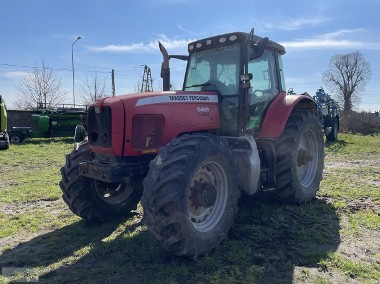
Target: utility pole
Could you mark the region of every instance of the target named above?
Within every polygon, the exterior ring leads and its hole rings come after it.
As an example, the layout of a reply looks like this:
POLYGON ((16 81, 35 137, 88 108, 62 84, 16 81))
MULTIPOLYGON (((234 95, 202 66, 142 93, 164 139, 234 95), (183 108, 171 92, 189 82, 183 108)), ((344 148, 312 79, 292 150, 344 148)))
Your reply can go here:
POLYGON ((142 82, 140 92, 152 92, 153 90, 151 72, 150 68, 146 65, 144 65, 144 70, 142 82))
POLYGON ((74 68, 74 45, 77 41, 81 39, 81 38, 79 35, 76 40, 72 43, 71 55, 72 63, 72 87, 73 103, 75 109, 75 88, 74 83, 75 85, 74 68))
POLYGON ((113 68, 111 73, 112 83, 112 96, 115 96, 115 77, 114 70, 113 68))

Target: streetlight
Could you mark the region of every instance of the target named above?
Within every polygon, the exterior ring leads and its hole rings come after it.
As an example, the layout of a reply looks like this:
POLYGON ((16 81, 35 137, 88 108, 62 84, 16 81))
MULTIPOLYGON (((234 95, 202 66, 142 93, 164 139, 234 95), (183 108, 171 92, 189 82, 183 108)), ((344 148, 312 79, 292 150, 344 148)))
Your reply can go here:
POLYGON ((71 49, 72 53, 72 89, 73 97, 74 109, 75 107, 75 92, 74 87, 75 89, 74 77, 75 79, 74 70, 74 62, 73 47, 76 42, 82 38, 79 35, 76 40, 72 43, 72 51, 71 49))

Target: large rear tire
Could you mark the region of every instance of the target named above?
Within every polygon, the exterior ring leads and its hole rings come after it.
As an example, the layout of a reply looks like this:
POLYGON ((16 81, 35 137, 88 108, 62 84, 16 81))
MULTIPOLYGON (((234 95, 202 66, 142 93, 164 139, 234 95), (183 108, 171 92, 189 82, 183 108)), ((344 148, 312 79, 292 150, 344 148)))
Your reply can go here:
POLYGON ((276 199, 281 201, 300 204, 311 200, 315 197, 322 179, 322 173, 324 166, 324 145, 322 129, 321 125, 316 114, 310 111, 301 111, 294 111, 289 118, 284 132, 276 144, 277 182, 276 189, 273 193, 276 199))
POLYGON ((84 177, 79 175, 79 162, 86 161, 93 159, 93 155, 90 149, 87 141, 83 141, 69 154, 66 157, 66 164, 61 169, 62 180, 60 182, 60 187, 63 193, 62 197, 65 202, 73 213, 85 219, 90 222, 100 222, 126 215, 132 210, 136 208, 142 194, 142 181, 143 177, 132 177, 124 178, 123 182, 119 183, 107 183, 84 177))
POLYGON ((147 176, 144 180, 144 193, 141 201, 144 211, 144 216, 143 220, 149 230, 162 246, 176 255, 184 255, 191 258, 195 258, 199 255, 205 254, 220 244, 225 238, 233 223, 237 208, 237 202, 240 196, 237 168, 234 162, 231 150, 216 136, 204 134, 186 135, 174 140, 161 149, 158 155, 150 164, 150 168, 147 176))

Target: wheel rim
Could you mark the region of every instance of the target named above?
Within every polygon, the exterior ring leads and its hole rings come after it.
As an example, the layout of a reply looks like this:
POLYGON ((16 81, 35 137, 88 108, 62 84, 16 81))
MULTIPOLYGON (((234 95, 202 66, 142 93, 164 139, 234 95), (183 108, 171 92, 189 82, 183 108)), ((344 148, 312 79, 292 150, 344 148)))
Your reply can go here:
POLYGON ((308 130, 301 135, 298 149, 297 166, 297 172, 300 182, 303 187, 308 187, 313 181, 315 177, 317 171, 318 159, 318 147, 317 140, 315 134, 312 130, 308 130))
POLYGON ((133 191, 133 187, 129 185, 124 182, 120 183, 109 183, 101 181, 96 180, 95 183, 95 188, 98 195, 102 200, 109 204, 118 204, 122 203, 128 199, 131 195, 133 191))
POLYGON ((12 136, 10 140, 12 143, 20 143, 21 140, 19 136, 15 135, 17 136, 12 136))
POLYGON ((219 222, 225 210, 228 196, 228 182, 226 173, 220 164, 215 162, 207 162, 198 168, 194 175, 187 195, 188 205, 188 216, 194 227, 196 229, 201 232, 206 232, 212 230, 219 222), (211 195, 216 194, 208 201, 212 200, 211 204, 200 204, 199 200, 196 200, 194 193, 200 186, 206 187, 210 189, 211 195))

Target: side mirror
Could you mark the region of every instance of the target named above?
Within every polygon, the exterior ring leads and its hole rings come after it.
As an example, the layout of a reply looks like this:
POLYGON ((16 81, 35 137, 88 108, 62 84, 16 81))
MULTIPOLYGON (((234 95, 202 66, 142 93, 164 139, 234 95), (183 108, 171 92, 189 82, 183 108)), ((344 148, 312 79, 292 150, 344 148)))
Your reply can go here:
POLYGON ((240 76, 241 86, 243 88, 250 88, 251 86, 250 81, 253 77, 252 73, 247 73, 249 74, 243 74, 240 76))
POLYGON ((260 57, 264 53, 264 49, 265 50, 269 40, 268 37, 263 37, 265 38, 260 39, 257 43, 253 45, 251 49, 249 51, 249 60, 252 60, 260 57))

